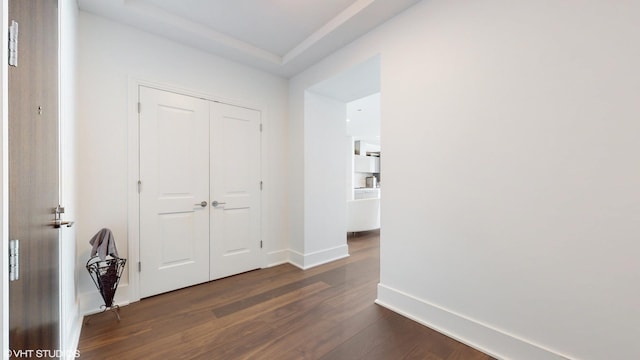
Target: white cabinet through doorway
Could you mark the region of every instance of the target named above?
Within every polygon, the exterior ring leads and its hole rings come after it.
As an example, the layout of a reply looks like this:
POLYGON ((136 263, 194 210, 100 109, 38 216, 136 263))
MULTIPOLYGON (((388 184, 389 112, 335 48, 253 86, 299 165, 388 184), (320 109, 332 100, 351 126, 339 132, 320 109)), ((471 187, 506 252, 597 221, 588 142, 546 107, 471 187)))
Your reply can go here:
POLYGON ((140 296, 146 297, 258 268, 263 264, 260 246, 260 111, 140 86, 139 90, 140 112, 139 116, 140 240, 140 296))

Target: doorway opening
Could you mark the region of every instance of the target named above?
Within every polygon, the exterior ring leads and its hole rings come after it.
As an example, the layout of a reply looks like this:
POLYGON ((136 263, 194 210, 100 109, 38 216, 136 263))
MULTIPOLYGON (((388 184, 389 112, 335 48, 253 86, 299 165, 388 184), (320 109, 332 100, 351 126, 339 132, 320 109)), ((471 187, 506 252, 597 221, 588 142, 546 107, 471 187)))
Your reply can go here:
POLYGON ((348 256, 347 232, 375 230, 380 228, 380 184, 382 180, 380 126, 381 122, 380 91, 380 56, 377 55, 311 87, 305 92, 304 135, 304 160, 305 186, 304 195, 305 253, 315 255, 314 261, 318 264, 335 260, 341 255, 348 256))

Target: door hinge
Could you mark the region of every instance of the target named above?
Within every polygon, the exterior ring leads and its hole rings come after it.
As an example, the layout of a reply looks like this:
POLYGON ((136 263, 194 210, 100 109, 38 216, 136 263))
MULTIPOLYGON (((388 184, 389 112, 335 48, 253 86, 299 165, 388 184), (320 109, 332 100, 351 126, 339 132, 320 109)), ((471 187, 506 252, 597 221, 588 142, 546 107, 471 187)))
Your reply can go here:
POLYGON ((139 115, 141 112, 141 102, 138 102, 137 105, 137 109, 139 115))
POLYGON ((10 240, 9 243, 9 280, 14 281, 19 280, 19 240, 10 240))
POLYGON ((141 272, 141 262, 138 262, 138 272, 141 272))
POLYGON ((138 180, 137 184, 137 188, 139 195, 141 192, 141 186, 142 184, 140 180, 138 180))
POLYGON ((260 181, 260 190, 263 190, 263 181, 260 181))
POLYGON ((263 130, 263 125, 261 122, 260 127, 260 132, 264 131, 263 130))
POLYGON ((12 20, 9 28, 8 45, 8 50, 9 54, 8 59, 8 64, 11 66, 18 67, 18 33, 19 28, 18 23, 14 20, 12 20))
POLYGON ((263 246, 263 242, 261 239, 260 243, 260 247, 262 250, 263 246))

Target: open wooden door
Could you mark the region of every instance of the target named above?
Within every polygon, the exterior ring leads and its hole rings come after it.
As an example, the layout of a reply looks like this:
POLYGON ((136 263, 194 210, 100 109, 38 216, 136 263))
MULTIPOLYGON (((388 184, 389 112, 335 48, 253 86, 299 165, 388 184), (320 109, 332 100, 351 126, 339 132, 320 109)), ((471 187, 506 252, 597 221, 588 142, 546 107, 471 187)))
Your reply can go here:
POLYGON ((30 357, 36 357, 38 351, 47 358, 54 357, 59 346, 59 229, 53 226, 54 209, 58 207, 59 195, 58 77, 57 0, 9 0, 9 22, 16 21, 18 25, 18 66, 9 66, 9 240, 19 240, 19 264, 15 267, 9 287, 9 344, 14 356, 30 357))

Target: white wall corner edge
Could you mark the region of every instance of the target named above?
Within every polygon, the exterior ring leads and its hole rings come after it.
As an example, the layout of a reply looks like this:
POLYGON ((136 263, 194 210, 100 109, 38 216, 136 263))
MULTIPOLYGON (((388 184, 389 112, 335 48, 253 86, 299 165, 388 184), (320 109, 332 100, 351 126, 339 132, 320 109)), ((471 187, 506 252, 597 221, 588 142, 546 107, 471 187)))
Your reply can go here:
POLYGON ((63 349, 61 360, 70 360, 78 358, 77 353, 84 318, 78 310, 78 307, 75 307, 75 312, 68 321, 68 329, 70 329, 66 335, 65 333, 66 338, 64 343, 65 345, 65 349, 63 349))
POLYGON ((485 353, 498 359, 565 360, 570 358, 566 356, 532 343, 526 340, 491 327, 469 318, 460 315, 398 290, 380 283, 378 287, 378 294, 375 303, 430 328, 485 353))
POLYGON ((288 262, 292 265, 299 268, 300 269, 304 270, 304 254, 301 253, 297 251, 290 249, 288 250, 289 254, 289 257, 288 262))

